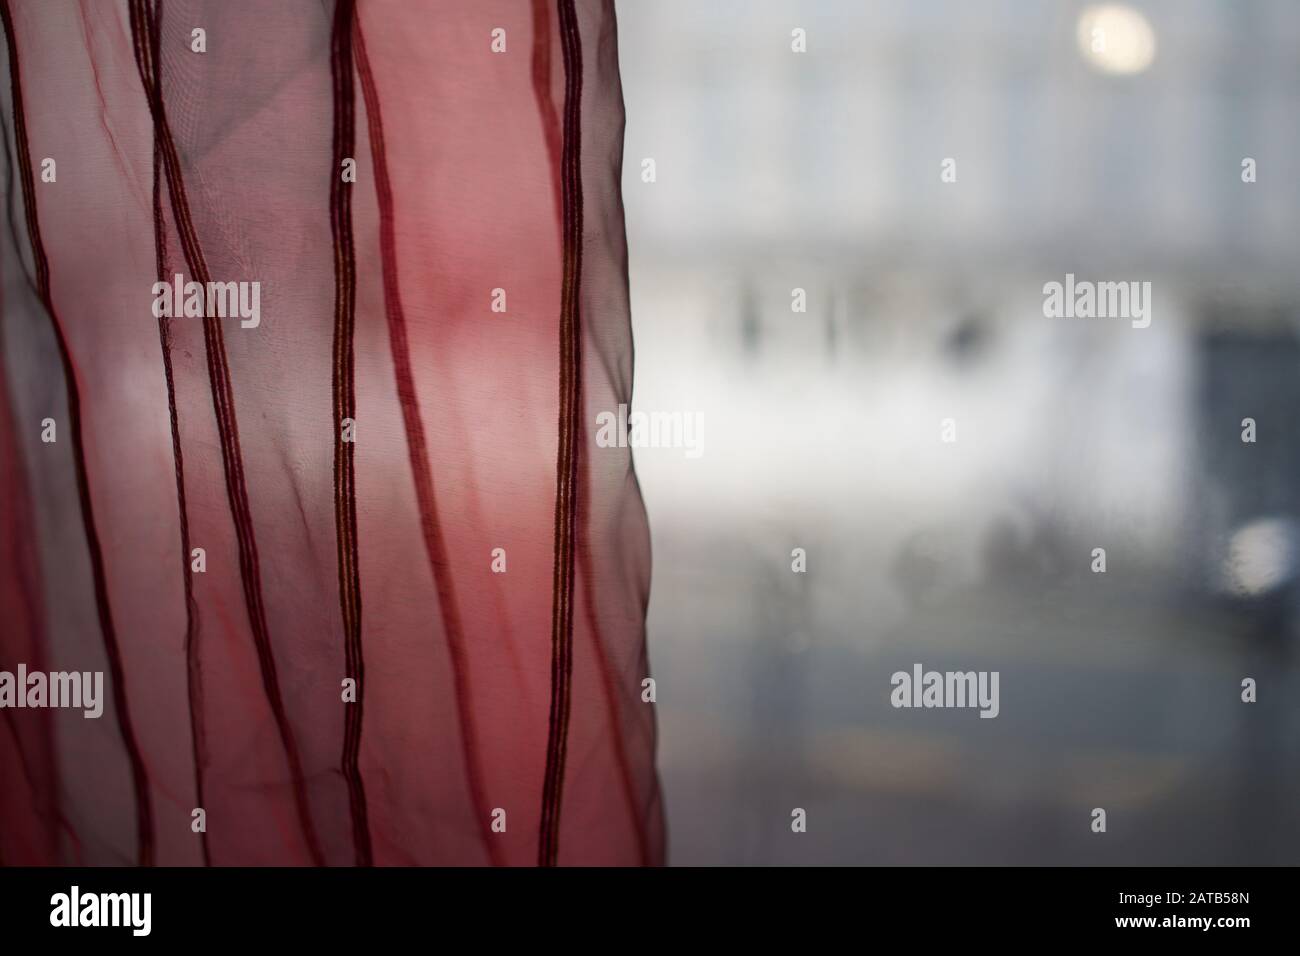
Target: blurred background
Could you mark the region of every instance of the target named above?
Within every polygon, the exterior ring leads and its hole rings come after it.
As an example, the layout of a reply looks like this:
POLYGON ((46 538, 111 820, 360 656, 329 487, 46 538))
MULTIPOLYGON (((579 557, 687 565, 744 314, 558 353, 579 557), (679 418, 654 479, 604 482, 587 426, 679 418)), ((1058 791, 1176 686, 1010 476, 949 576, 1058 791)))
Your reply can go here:
POLYGON ((635 452, 655 547, 649 632, 673 864, 1179 864, 1300 863, 1300 216, 1300 5, 1293 0, 1173 0, 1100 5, 1056 0, 619 0, 619 51, 627 110, 624 173, 636 357, 635 410, 701 414, 703 457, 664 447, 635 452), (934 670, 999 670, 1001 714, 891 708, 889 675, 917 663, 934 670), (1043 317, 1043 286, 1070 273, 1082 280, 1152 282, 1152 324, 1140 330, 1124 319, 1043 317), (807 550, 807 574, 791 572, 792 548, 807 550), (1107 809, 1107 833, 1091 832, 1092 808, 1107 809), (807 833, 790 832, 794 807, 807 809, 807 833), (1258 702, 1241 702, 1243 678, 1257 680, 1258 702), (1245 417, 1257 421, 1257 442, 1242 443, 1245 417), (807 312, 791 311, 794 288, 806 290, 807 312), (806 53, 791 52, 794 29, 806 30, 806 53), (951 418, 958 440, 941 442, 940 421, 951 418), (1106 573, 1091 572, 1097 547, 1106 549, 1106 573), (956 182, 941 181, 944 160, 955 159, 956 182))

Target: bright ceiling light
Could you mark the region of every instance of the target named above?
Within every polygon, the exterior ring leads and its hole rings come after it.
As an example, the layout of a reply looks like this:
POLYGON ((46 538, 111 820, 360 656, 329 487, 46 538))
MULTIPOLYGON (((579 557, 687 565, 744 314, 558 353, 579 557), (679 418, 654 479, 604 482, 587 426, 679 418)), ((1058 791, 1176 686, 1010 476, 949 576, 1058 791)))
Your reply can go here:
POLYGON ((1140 73, 1148 68, 1154 60, 1156 49, 1155 34, 1149 21, 1141 12, 1123 4, 1103 4, 1086 7, 1079 16, 1077 34, 1080 52, 1088 63, 1099 71, 1112 74, 1128 75, 1140 73))
POLYGON ((1295 524, 1287 519, 1266 518, 1252 522, 1234 533, 1231 538, 1223 571, 1230 590, 1238 595, 1255 597, 1271 591, 1288 581, 1294 573, 1297 541, 1295 524))

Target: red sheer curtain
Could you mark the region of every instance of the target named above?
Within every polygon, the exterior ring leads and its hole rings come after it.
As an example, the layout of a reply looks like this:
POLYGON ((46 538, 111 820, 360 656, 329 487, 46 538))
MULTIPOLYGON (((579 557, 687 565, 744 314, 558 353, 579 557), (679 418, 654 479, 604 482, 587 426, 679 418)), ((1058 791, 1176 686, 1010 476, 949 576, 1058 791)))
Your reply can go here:
POLYGON ((631 400, 631 349, 620 181, 623 117, 612 0, 425 2, 190 0, 3 2, 10 94, 3 103, 7 160, 0 374, 0 670, 104 672, 104 716, 88 720, 78 708, 0 710, 0 862, 116 864, 658 864, 664 859, 652 705, 642 699, 650 539, 628 450, 594 445, 595 415, 631 400), (156 317, 154 282, 257 285, 257 316, 156 317))

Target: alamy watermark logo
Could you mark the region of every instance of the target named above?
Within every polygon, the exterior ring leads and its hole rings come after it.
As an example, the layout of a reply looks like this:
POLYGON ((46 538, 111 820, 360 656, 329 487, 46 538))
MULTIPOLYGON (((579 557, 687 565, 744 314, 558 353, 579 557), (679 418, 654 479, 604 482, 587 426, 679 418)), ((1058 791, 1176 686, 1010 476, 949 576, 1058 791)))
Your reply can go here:
POLYGON ((183 282, 182 274, 175 274, 173 283, 155 282, 151 288, 154 299, 152 311, 155 318, 228 318, 239 317, 243 328, 256 328, 260 323, 260 282, 183 282))
POLYGON ((0 708, 67 708, 82 709, 84 717, 90 719, 99 718, 103 712, 103 672, 56 672, 28 671, 25 664, 19 663, 16 672, 0 671, 0 708))
POLYGON ((1077 281, 1073 273, 1067 273, 1064 283, 1051 280, 1043 286, 1044 301, 1042 314, 1049 318, 1115 318, 1130 319, 1133 328, 1147 328, 1152 320, 1152 283, 1148 281, 1109 281, 1105 282, 1077 281))
POLYGON ((627 404, 619 404, 617 412, 603 411, 597 414, 595 422, 597 428, 595 439, 598 448, 685 448, 685 458, 698 459, 703 455, 703 414, 696 412, 651 412, 637 411, 629 412, 627 404))
POLYGON ((980 718, 996 718, 1000 712, 999 695, 999 671, 940 672, 936 671, 924 671, 921 663, 916 663, 911 673, 904 671, 895 672, 891 678, 892 691, 890 697, 892 706, 896 708, 978 708, 980 718))
POLYGON ((151 931, 151 893, 82 893, 77 885, 73 885, 68 893, 56 893, 51 898, 50 924, 54 927, 129 927, 135 936, 148 936, 151 931))

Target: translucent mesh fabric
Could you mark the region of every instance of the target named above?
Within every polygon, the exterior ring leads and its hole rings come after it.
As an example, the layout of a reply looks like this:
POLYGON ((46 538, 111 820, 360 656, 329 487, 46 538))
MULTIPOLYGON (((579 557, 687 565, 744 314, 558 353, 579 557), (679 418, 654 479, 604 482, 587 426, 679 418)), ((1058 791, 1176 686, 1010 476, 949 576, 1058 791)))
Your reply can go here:
POLYGON ((0 670, 104 671, 104 716, 88 720, 78 708, 0 710, 0 862, 116 864, 656 864, 663 845, 644 631, 650 564, 647 525, 628 449, 595 446, 595 416, 630 401, 632 356, 620 177, 623 113, 612 2, 221 0, 9 0, 3 6, 11 94, 2 98, 6 146, 0 387, 0 670), (159 283, 258 283, 259 315, 156 317, 159 283))

